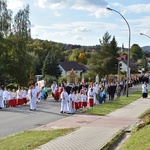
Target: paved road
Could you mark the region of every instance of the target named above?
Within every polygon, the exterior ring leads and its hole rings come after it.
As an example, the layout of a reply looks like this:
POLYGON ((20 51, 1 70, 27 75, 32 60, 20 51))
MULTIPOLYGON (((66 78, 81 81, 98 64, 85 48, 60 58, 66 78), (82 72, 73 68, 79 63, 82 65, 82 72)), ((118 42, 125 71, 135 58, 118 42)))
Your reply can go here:
POLYGON ((63 118, 69 116, 68 114, 60 114, 60 102, 55 102, 55 101, 51 99, 47 99, 49 100, 38 103, 37 110, 35 111, 30 111, 29 109, 29 105, 20 106, 7 108, 0 110, 0 138, 2 138, 10 135, 37 127, 63 118))
MULTIPOLYGON (((0 138, 2 138, 13 134, 31 129, 36 128, 43 125, 59 120, 66 117, 71 116, 68 114, 60 114, 60 102, 56 102, 53 100, 49 98, 47 101, 45 101, 38 103, 37 110, 35 111, 30 111, 29 109, 29 105, 13 107, 11 108, 5 108, 1 110, 0 111, 0 138)), ((141 84, 140 86, 134 87, 129 89, 129 93, 139 90, 141 88, 141 84)))

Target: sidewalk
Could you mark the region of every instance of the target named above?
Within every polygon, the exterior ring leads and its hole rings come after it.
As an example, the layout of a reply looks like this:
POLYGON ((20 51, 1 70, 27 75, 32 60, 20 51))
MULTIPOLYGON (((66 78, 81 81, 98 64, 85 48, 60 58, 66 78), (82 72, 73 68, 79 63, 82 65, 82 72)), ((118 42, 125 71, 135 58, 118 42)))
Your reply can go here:
POLYGON ((60 137, 49 142, 43 145, 34 150, 99 150, 105 145, 121 130, 126 128, 137 120, 138 116, 142 114, 143 112, 149 108, 150 108, 150 99, 149 97, 146 99, 141 98, 128 105, 109 114, 105 116, 86 115, 84 114, 76 114, 71 116, 43 126, 37 128, 34 130, 48 130, 64 128, 77 127, 79 128, 75 131, 67 135, 60 137))

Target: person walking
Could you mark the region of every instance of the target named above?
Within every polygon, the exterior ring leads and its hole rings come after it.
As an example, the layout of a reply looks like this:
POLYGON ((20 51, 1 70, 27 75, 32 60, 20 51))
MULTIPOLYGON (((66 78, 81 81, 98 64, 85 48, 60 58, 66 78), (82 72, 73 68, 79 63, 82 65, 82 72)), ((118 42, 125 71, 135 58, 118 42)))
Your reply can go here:
POLYGON ((142 96, 143 98, 147 98, 148 96, 148 85, 146 81, 144 81, 144 83, 142 85, 142 96))
POLYGON ((68 106, 69 110, 69 114, 73 114, 74 113, 73 109, 72 105, 73 107, 73 91, 71 89, 69 96, 69 101, 68 106))
POLYGON ((54 80, 52 85, 51 86, 51 90, 53 98, 54 97, 54 93, 55 89, 57 86, 56 80, 55 82, 54 80))
POLYGON ((1 110, 4 106, 3 95, 3 91, 1 87, 0 88, 0 108, 1 110))
POLYGON ((68 111, 67 108, 68 94, 66 91, 66 90, 65 86, 62 93, 61 94, 61 98, 60 96, 61 100, 61 109, 60 113, 66 113, 68 111))
POLYGON ((88 90, 88 105, 89 107, 93 107, 94 99, 94 94, 96 93, 93 92, 93 88, 90 88, 89 92, 88 90))
POLYGON ((6 87, 5 88, 3 92, 3 96, 4 106, 7 107, 8 107, 8 91, 6 87))

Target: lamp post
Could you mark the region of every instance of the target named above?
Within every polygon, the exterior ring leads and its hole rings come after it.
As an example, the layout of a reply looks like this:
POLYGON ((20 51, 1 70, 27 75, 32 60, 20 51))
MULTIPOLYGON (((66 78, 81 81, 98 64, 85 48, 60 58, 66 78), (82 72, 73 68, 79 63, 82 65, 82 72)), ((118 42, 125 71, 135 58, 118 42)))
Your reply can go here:
POLYGON ((128 98, 129 88, 129 79, 130 75, 128 74, 130 74, 129 70, 130 58, 130 48, 131 34, 131 30, 128 22, 122 14, 116 10, 115 10, 111 8, 107 7, 107 10, 113 11, 119 14, 125 21, 128 27, 129 32, 129 36, 128 47, 128 51, 127 64, 127 77, 126 90, 126 95, 128 98))
POLYGON ((150 36, 149 36, 146 34, 140 33, 140 35, 143 35, 148 37, 149 39, 150 37, 150 36))

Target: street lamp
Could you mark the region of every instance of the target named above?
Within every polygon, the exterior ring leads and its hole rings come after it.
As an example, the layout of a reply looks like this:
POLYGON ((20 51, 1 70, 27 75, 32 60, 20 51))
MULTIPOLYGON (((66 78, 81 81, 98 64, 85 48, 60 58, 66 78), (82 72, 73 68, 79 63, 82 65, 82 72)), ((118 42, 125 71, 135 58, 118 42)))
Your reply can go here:
POLYGON ((119 14, 125 21, 128 27, 129 33, 129 39, 128 43, 129 41, 128 45, 129 43, 128 47, 128 51, 127 64, 127 78, 126 91, 126 95, 128 98, 129 88, 129 79, 130 75, 128 74, 130 74, 129 70, 130 58, 130 44, 131 36, 131 32, 129 24, 125 18, 121 13, 116 10, 112 9, 108 7, 105 9, 112 11, 113 11, 119 14))
POLYGON ((150 37, 150 36, 146 35, 147 34, 140 33, 140 35, 143 35, 148 37, 149 39, 150 37))

